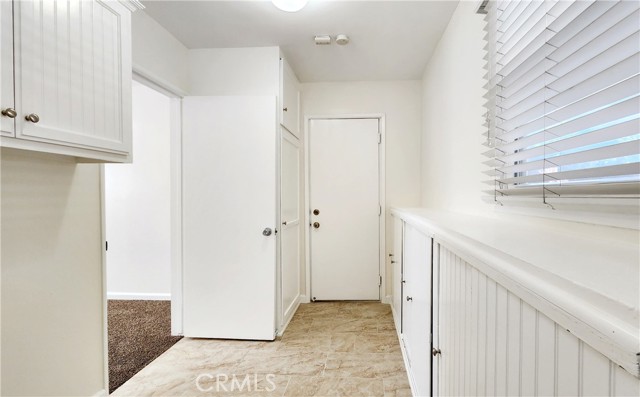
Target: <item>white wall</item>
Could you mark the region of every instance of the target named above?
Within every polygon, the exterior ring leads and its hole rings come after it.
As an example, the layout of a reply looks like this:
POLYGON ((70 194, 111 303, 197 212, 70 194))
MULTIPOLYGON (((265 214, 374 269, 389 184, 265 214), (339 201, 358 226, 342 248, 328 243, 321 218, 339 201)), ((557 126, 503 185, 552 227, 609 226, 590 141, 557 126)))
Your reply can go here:
POLYGON ((1 395, 46 395, 83 396, 92 395, 104 389, 103 316, 103 295, 100 172, 99 165, 78 165, 70 158, 2 149, 1 160, 1 366, 1 395))
POLYGON ((279 62, 280 52, 279 47, 255 47, 251 48, 194 49, 189 51, 189 95, 209 95, 213 96, 236 95, 271 95, 275 96, 279 94, 279 62))
MULTIPOLYGON (((302 117, 318 115, 372 114, 381 113, 386 114, 386 209, 393 207, 415 207, 420 205, 420 167, 421 97, 422 93, 420 81, 394 81, 390 82, 315 83, 301 84, 302 117)), ((392 251, 393 231, 392 219, 387 209, 386 227, 387 225, 385 259, 388 252, 392 251)), ((391 292, 391 270, 390 263, 387 259, 387 293, 391 292)))
POLYGON ((486 212, 488 205, 481 200, 482 180, 482 139, 483 127, 484 63, 483 20, 482 15, 475 14, 476 2, 468 1, 461 1, 428 64, 423 77, 422 194, 422 206, 464 212, 486 212))
POLYGON ((132 14, 132 47, 133 67, 134 71, 176 93, 188 93, 188 49, 157 22, 142 11, 138 10, 132 14))
POLYGON ((107 290, 110 298, 169 299, 171 291, 170 174, 170 99, 154 90, 134 81, 133 86, 133 145, 134 161, 130 164, 105 164, 106 237, 110 247, 107 253, 107 290))

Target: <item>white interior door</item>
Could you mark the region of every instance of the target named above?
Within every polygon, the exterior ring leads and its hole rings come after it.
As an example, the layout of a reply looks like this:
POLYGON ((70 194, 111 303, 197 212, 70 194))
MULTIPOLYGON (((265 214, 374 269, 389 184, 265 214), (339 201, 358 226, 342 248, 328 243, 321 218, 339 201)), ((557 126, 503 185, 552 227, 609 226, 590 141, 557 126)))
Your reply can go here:
POLYGON ((280 205, 281 227, 280 239, 281 245, 281 295, 282 325, 287 323, 296 309, 300 292, 300 229, 301 225, 300 218, 300 143, 294 135, 282 127, 281 142, 281 201, 280 205))
POLYGON ((190 337, 266 340, 275 339, 276 289, 276 155, 278 142, 276 138, 276 97, 186 97, 183 101, 183 197, 184 335, 190 337))
POLYGON ((380 208, 379 203, 379 123, 378 119, 326 119, 311 121, 309 135, 309 163, 310 217, 311 297, 315 300, 380 300, 379 241, 380 208))

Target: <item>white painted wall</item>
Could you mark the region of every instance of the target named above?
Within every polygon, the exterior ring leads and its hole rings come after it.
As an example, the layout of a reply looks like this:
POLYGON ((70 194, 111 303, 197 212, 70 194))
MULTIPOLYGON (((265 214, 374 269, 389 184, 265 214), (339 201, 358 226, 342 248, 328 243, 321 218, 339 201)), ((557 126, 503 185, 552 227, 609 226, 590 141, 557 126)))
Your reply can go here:
POLYGON ((157 22, 143 11, 139 10, 132 14, 132 54, 134 71, 176 93, 186 93, 188 89, 188 49, 157 22))
POLYGON ((92 395, 104 389, 103 301, 100 166, 92 164, 77 165, 72 158, 2 149, 1 156, 1 350, 1 395, 50 395, 83 396, 92 395))
POLYGON ((213 96, 236 95, 279 95, 279 63, 280 51, 279 47, 255 47, 249 48, 194 49, 189 51, 189 95, 208 95, 213 96))
MULTIPOLYGON (((421 102, 422 90, 420 81, 392 81, 388 82, 315 83, 301 84, 302 119, 306 116, 322 115, 369 114, 384 113, 386 117, 386 207, 414 207, 420 205, 420 164, 421 102)), ((387 253, 392 251, 393 231, 393 221, 387 210, 386 235, 387 280, 386 291, 391 292, 391 268, 387 253)))
POLYGON ((422 188, 422 205, 427 207, 466 212, 482 212, 491 208, 481 200, 482 180, 482 138, 483 128, 484 62, 483 19, 481 15, 475 14, 476 2, 461 1, 428 64, 423 77, 422 188))
POLYGON ((169 299, 171 291, 170 174, 170 99, 154 90, 134 81, 133 86, 133 147, 134 159, 132 164, 105 164, 106 237, 110 247, 107 253, 107 290, 110 299, 169 299))

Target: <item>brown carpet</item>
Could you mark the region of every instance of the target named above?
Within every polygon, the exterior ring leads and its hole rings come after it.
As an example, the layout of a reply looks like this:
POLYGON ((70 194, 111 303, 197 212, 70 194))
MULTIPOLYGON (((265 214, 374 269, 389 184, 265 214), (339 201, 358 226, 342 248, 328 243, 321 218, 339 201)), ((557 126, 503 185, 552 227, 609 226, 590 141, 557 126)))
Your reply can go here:
POLYGON ((170 301, 116 300, 108 300, 108 339, 109 361, 109 392, 111 393, 183 337, 170 335, 170 301))

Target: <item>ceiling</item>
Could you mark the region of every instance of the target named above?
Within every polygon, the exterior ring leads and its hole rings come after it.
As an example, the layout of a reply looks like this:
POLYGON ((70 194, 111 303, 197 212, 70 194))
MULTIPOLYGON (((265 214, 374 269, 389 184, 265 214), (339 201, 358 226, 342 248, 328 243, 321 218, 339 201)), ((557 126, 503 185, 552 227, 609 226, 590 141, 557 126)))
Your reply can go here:
POLYGON ((144 1, 145 11, 170 32, 189 49, 271 46, 280 46, 301 82, 339 81, 400 80, 420 79, 427 62, 449 21, 458 1, 345 1, 311 0, 304 9, 296 13, 289 13, 278 10, 270 1, 183 1, 154 1, 144 1), (336 35, 341 33, 347 34, 352 41, 346 46, 339 46, 334 42, 329 46, 315 46, 314 36, 320 34, 336 35))

